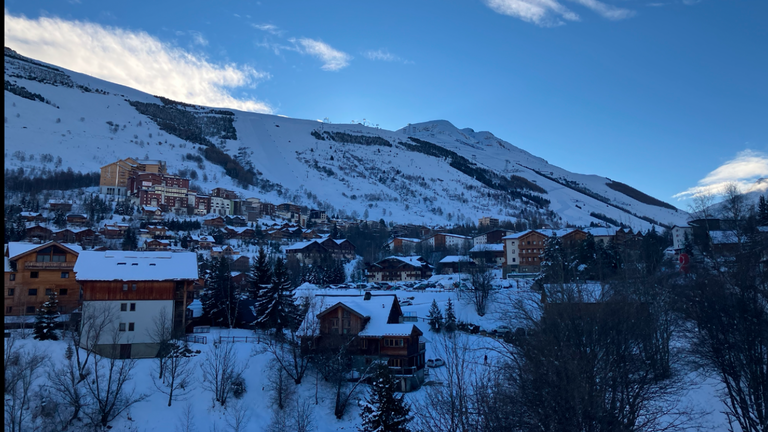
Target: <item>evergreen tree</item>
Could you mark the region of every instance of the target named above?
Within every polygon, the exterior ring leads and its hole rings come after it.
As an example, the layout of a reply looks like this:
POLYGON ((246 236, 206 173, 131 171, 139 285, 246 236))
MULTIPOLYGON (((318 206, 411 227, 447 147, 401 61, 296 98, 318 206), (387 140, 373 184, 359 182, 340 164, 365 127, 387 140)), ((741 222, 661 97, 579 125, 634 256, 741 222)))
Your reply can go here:
POLYGON ((201 300, 203 304, 203 314, 211 319, 212 325, 227 327, 231 328, 235 322, 239 297, 239 293, 236 286, 232 281, 229 261, 226 257, 222 256, 211 260, 210 267, 206 272, 205 279, 205 287, 203 291, 201 300))
POLYGON ((337 226, 335 222, 333 222, 330 231, 329 238, 334 239, 338 238, 339 233, 338 230, 337 226))
POLYGON ((430 329, 436 332, 440 332, 443 326, 443 317, 442 313, 434 298, 427 316, 430 329))
POLYGON ((409 405, 404 400, 404 395, 396 395, 398 384, 385 364, 379 364, 376 368, 368 397, 359 403, 361 409, 360 413, 362 424, 359 430, 363 432, 409 432, 408 424, 411 420, 409 405))
POLYGON ((256 324, 266 328, 274 328, 277 335, 281 335, 284 328, 292 328, 298 324, 299 314, 295 299, 295 294, 290 282, 290 278, 286 267, 285 262, 281 257, 276 260, 272 275, 272 282, 269 287, 261 291, 255 305, 256 324))
POLYGON ((58 311, 58 300, 55 294, 49 294, 49 300, 44 303, 40 309, 38 309, 33 331, 34 333, 34 339, 41 340, 60 340, 55 330, 56 319, 60 315, 58 311))
POLYGON ((563 247, 562 242, 555 234, 547 239, 545 247, 541 257, 541 271, 539 276, 539 280, 545 283, 567 283, 571 281, 568 273, 567 264, 566 252, 563 247))
POLYGON ((455 314, 454 307, 451 299, 449 297, 446 307, 444 327, 447 332, 454 332, 457 328, 457 320, 455 314))
POLYGON ((60 229, 66 228, 67 224, 66 217, 65 213, 61 210, 56 210, 53 222, 56 227, 60 229))
POLYGON ((758 222, 760 226, 764 226, 768 225, 768 202, 766 202, 766 197, 762 195, 759 197, 758 208, 758 222))
POLYGON ((249 276, 249 295, 251 299, 258 299, 260 292, 268 288, 272 281, 272 272, 269 265, 268 257, 264 248, 260 246, 258 254, 251 267, 251 270, 249 276))
POLYGON ((130 226, 126 231, 124 235, 121 247, 125 251, 129 251, 138 249, 138 239, 135 230, 130 226))

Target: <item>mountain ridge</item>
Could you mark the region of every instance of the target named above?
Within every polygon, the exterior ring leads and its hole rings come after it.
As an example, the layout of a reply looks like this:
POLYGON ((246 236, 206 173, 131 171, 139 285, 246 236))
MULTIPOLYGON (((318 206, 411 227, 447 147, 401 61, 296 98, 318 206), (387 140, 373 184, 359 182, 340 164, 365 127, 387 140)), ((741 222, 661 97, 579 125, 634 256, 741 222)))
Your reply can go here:
POLYGON ((198 172, 195 183, 203 190, 219 186, 233 189, 247 196, 259 196, 269 201, 290 201, 353 217, 433 224, 465 223, 486 216, 540 223, 586 225, 607 220, 593 215, 602 215, 637 229, 647 229, 654 225, 675 225, 684 222, 689 215, 628 186, 620 192, 609 185, 622 184, 600 176, 571 173, 501 139, 489 132, 457 127, 445 119, 412 124, 392 132, 359 124, 335 124, 180 103, 27 58, 6 48, 5 67, 6 96, 5 101, 6 169, 24 167, 33 174, 46 168, 38 156, 32 161, 20 157, 22 153, 58 155, 75 170, 93 171, 106 164, 129 156, 167 160, 169 172, 198 172), (8 89, 10 85, 41 96, 45 101, 26 98, 8 89), (189 158, 189 154, 205 156, 202 163, 189 158), (54 68, 58 78, 47 77, 54 68))

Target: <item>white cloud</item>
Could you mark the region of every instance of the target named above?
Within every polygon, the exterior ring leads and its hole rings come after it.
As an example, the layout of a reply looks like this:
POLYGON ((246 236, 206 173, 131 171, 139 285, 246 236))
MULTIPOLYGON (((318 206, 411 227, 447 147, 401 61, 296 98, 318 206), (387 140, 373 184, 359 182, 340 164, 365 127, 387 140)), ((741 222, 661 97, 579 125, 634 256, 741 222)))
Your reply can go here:
POLYGON ((746 191, 752 187, 755 181, 761 178, 768 177, 768 155, 763 153, 751 150, 745 150, 738 153, 736 156, 708 174, 705 178, 699 181, 697 186, 688 189, 673 196, 673 198, 684 199, 705 194, 711 194, 716 195, 721 194, 729 183, 736 183, 742 191, 746 191))
POLYGON ((218 107, 225 107, 247 111, 271 113, 273 109, 264 102, 250 98, 237 98, 230 95, 230 90, 252 87, 269 76, 250 67, 233 64, 213 64, 203 57, 170 45, 144 32, 127 30, 81 21, 70 21, 57 18, 39 18, 34 20, 21 16, 12 16, 5 10, 5 45, 10 47, 25 55, 69 69, 134 88, 151 94, 195 104, 218 107))
POLYGON ((333 48, 329 45, 321 41, 307 38, 302 38, 297 40, 290 39, 291 42, 298 42, 303 48, 304 53, 317 57, 324 63, 321 69, 331 71, 336 71, 348 66, 352 57, 348 54, 337 50, 333 48))
POLYGON ((386 50, 382 49, 376 50, 370 50, 363 53, 364 56, 370 60, 392 62, 413 63, 403 59, 398 56, 391 53, 386 50))
POLYGON ((606 19, 617 20, 625 19, 634 15, 634 11, 617 7, 595 0, 571 0, 594 11, 606 19))
POLYGON ((267 32, 274 35, 281 35, 285 32, 284 31, 279 29, 276 25, 270 24, 251 24, 251 26, 259 30, 267 32))
MULTIPOLYGON (((563 20, 572 21, 580 21, 579 15, 565 6, 557 0, 484 0, 486 5, 497 13, 514 17, 542 26, 555 26, 565 24, 563 20)), ((612 20, 620 20, 635 15, 633 11, 604 3, 597 0, 569 0, 590 9, 605 18, 612 20)))

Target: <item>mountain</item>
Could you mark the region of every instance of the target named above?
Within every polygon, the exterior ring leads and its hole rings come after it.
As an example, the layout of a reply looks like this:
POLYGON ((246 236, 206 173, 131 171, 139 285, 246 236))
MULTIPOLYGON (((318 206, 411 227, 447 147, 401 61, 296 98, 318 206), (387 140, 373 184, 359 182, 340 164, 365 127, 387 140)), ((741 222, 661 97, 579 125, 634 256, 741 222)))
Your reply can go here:
POLYGON ((336 124, 184 104, 27 58, 5 47, 5 169, 23 168, 28 176, 69 167, 76 171, 92 172, 109 163, 128 157, 166 160, 169 171, 190 177, 203 192, 220 186, 276 203, 289 201, 326 210, 333 214, 427 224, 445 224, 474 221, 483 216, 586 225, 608 221, 646 230, 653 225, 677 225, 686 221, 688 214, 624 184, 601 176, 571 173, 488 133, 457 128, 445 119, 409 125, 395 132, 356 124, 336 124))

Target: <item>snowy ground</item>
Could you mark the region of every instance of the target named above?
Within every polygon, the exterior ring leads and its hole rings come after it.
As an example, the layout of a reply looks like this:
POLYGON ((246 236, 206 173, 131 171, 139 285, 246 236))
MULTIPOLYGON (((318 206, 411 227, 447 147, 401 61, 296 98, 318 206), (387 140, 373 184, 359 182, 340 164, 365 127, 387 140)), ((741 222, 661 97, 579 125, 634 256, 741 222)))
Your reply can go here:
MULTIPOLYGON (((195 418, 196 431, 228 430, 225 410, 215 404, 211 394, 199 386, 201 378, 196 379, 196 390, 183 402, 174 402, 171 407, 167 407, 167 396, 156 391, 149 377, 157 361, 153 359, 143 359, 138 361, 129 385, 139 392, 151 394, 147 399, 137 404, 112 423, 113 431, 166 431, 175 429, 187 405, 191 405, 195 418)), ((248 430, 260 431, 266 429, 271 417, 267 376, 270 369, 269 362, 272 354, 258 352, 264 345, 259 342, 236 342, 238 360, 248 365, 244 374, 247 390, 241 402, 249 411, 248 430)), ((404 312, 416 312, 420 318, 425 317, 434 299, 443 311, 449 298, 455 303, 458 319, 479 324, 485 328, 492 329, 500 323, 496 308, 500 303, 492 302, 488 315, 479 318, 470 304, 458 299, 458 292, 453 290, 412 291, 397 290, 393 292, 400 297, 413 297, 413 306, 403 306, 404 312)), ((356 430, 360 420, 356 403, 351 403, 346 415, 339 421, 333 414, 334 397, 331 388, 319 379, 318 405, 313 405, 315 422, 318 431, 356 430)), ((722 406, 715 396, 716 383, 712 380, 691 376, 699 385, 693 388, 685 399, 699 408, 712 412, 701 422, 714 430, 725 430, 722 406)), ((499 342, 494 338, 478 335, 467 335, 475 350, 475 359, 481 359, 486 353, 491 364, 495 358, 499 342)), ((35 347, 47 353, 54 362, 63 362, 66 342, 36 341, 29 338, 20 342, 20 346, 35 347)), ((254 336, 254 332, 241 329, 214 329, 207 335, 209 344, 190 344, 192 348, 203 352, 192 360, 198 364, 210 347, 212 339, 221 336, 254 336)), ((302 383, 297 389, 298 396, 314 403, 316 382, 314 373, 310 370, 302 383)), ((427 358, 435 358, 440 336, 431 332, 425 321, 419 319, 417 324, 431 342, 427 344, 427 358)), ((305 283, 299 291, 300 296, 308 290, 315 293, 360 294, 362 290, 320 290, 305 283)), ((425 390, 421 389, 408 394, 407 399, 412 402, 423 398, 425 390)), ((428 380, 440 381, 440 369, 431 370, 428 380)), ((524 286, 517 289, 504 289, 502 293, 512 295, 524 291, 524 286)), ((376 291, 371 294, 392 294, 393 291, 376 291)), ((475 361, 476 367, 486 367, 482 361, 475 361)), ((364 385, 358 397, 365 397, 364 385)))

